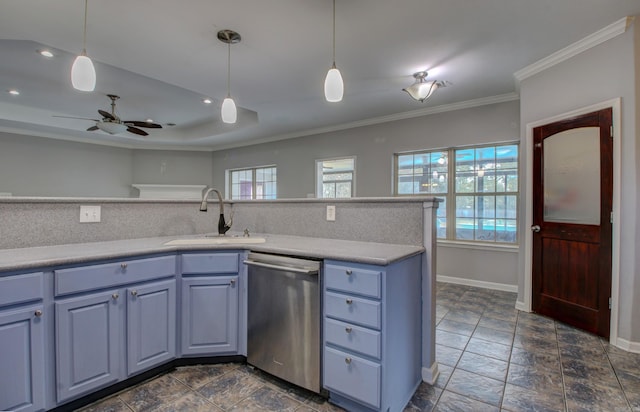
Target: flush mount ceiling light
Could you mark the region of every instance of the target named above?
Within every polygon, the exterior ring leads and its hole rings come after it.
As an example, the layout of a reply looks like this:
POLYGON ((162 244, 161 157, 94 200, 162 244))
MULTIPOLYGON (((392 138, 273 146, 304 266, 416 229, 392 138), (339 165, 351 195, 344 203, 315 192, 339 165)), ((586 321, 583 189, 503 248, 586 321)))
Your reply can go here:
POLYGON ((84 28, 83 33, 83 48, 81 54, 77 56, 73 64, 71 72, 71 80, 74 88, 81 91, 92 91, 95 89, 96 77, 95 69, 91 60, 86 53, 86 42, 87 10, 88 0, 85 0, 84 28))
POLYGON ((219 40, 228 45, 228 61, 227 96, 222 103, 221 112, 221 116, 224 123, 233 124, 237 122, 237 109, 235 103, 230 94, 231 68, 231 44, 239 43, 241 40, 241 36, 237 32, 230 30, 222 30, 218 32, 217 36, 219 40))
POLYGON ((44 49, 40 49, 37 53, 46 58, 50 58, 54 57, 54 55, 50 50, 44 49))
POLYGON ((445 82, 435 80, 429 81, 425 80, 429 73, 425 71, 421 71, 413 74, 416 80, 414 84, 402 90, 406 92, 414 99, 418 101, 423 102, 428 98, 440 87, 446 86, 445 82))
POLYGON ((339 102, 343 99, 344 89, 344 83, 340 71, 336 68, 335 59, 335 14, 335 0, 333 0, 333 63, 325 78, 324 87, 325 97, 328 102, 339 102))

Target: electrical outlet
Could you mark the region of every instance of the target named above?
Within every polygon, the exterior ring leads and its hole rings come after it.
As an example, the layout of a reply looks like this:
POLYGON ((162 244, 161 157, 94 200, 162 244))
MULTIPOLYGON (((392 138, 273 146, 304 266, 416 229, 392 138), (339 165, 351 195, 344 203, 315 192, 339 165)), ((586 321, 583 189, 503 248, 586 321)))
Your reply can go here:
POLYGON ((96 223, 101 221, 101 206, 84 206, 80 205, 80 223, 96 223))
POLYGON ((336 212, 335 205, 327 205, 326 210, 326 220, 329 221, 335 221, 336 217, 336 212))

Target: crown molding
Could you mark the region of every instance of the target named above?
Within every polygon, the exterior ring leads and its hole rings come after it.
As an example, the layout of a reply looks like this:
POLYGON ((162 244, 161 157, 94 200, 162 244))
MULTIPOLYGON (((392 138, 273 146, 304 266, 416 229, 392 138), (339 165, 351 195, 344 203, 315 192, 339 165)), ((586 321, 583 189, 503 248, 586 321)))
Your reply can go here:
POLYGON ((570 58, 617 36, 624 33, 634 21, 634 17, 627 16, 568 46, 514 73, 515 80, 518 86, 521 81, 541 72, 570 58))
POLYGON ((470 108, 507 102, 514 101, 519 99, 519 94, 513 92, 505 94, 475 99, 449 104, 442 105, 389 115, 371 118, 353 122, 306 130, 279 135, 261 139, 253 140, 244 144, 233 144, 216 146, 212 151, 217 151, 246 146, 266 143, 295 138, 328 133, 373 125, 407 119, 470 108))

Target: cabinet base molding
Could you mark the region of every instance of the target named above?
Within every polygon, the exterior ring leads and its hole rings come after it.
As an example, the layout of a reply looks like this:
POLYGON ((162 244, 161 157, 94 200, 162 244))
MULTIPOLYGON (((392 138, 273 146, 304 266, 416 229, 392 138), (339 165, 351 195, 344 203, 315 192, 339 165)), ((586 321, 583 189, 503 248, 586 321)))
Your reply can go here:
POLYGON ((425 367, 422 368, 421 372, 422 380, 426 383, 431 384, 429 385, 434 385, 439 375, 438 363, 434 362, 429 368, 425 367))
POLYGON ((140 383, 154 377, 173 370, 177 367, 204 364, 213 364, 237 362, 240 363, 246 363, 246 357, 239 355, 231 356, 205 357, 182 358, 176 359, 115 384, 54 408, 49 412, 65 412, 78 409, 140 383))

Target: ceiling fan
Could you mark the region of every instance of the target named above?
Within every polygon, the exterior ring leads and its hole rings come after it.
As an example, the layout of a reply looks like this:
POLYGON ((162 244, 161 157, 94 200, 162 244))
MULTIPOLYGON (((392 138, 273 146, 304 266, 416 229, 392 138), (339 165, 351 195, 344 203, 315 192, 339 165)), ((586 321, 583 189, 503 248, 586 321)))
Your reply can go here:
POLYGON ((149 133, 139 128, 149 128, 158 129, 163 127, 159 124, 148 121, 143 121, 129 120, 123 121, 117 116, 115 111, 116 101, 121 97, 111 94, 106 94, 111 100, 111 113, 100 109, 98 109, 98 113, 102 116, 102 119, 93 119, 76 117, 62 116, 53 116, 53 117, 77 119, 94 121, 95 125, 88 128, 87 131, 101 130, 109 134, 113 135, 122 133, 126 131, 142 136, 147 136, 149 133))

